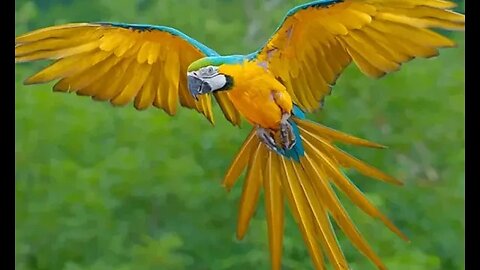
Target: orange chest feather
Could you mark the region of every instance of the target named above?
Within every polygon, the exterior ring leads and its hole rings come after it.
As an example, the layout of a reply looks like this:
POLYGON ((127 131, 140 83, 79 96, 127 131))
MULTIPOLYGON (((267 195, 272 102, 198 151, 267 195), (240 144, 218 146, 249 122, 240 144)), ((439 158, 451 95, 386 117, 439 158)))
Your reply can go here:
POLYGON ((252 62, 247 62, 242 65, 225 65, 220 68, 220 72, 230 75, 233 79, 233 87, 227 91, 229 98, 238 111, 253 125, 259 125, 266 128, 277 128, 282 116, 282 108, 275 102, 274 95, 280 93, 284 95, 288 95, 284 86, 277 81, 274 76, 256 63, 252 62))

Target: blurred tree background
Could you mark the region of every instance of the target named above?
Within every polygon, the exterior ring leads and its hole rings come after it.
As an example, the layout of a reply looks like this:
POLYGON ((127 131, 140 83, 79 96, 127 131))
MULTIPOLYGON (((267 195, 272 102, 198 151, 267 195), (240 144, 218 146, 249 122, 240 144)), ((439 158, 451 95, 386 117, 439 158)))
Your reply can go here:
MULTIPOLYGON (((43 64, 16 64, 16 269, 58 269, 70 270, 185 269, 270 269, 263 205, 259 206, 246 239, 237 242, 234 235, 240 184, 229 194, 220 185, 224 172, 250 128, 246 123, 238 130, 225 121, 216 107, 217 123, 213 128, 200 114, 184 109, 172 118, 154 108, 139 113, 131 106, 118 108, 71 94, 52 94, 50 85, 24 87, 21 82, 43 64)), ((368 79, 351 66, 336 84, 333 95, 327 98, 325 110, 310 116, 331 127, 390 146, 389 150, 345 149, 406 182, 401 188, 372 181, 351 171, 351 178, 411 239, 411 243, 404 242, 344 200, 354 220, 390 269, 404 270, 464 269, 464 40, 464 34, 450 34, 458 43, 458 48, 441 51, 440 57, 411 61, 403 70, 378 81, 368 79)), ((116 0, 40 0, 34 1, 16 0, 16 33, 61 23, 88 21, 113 21, 174 26, 224 54, 251 52, 264 43, 289 8, 305 1, 293 0, 116 0)), ((289 215, 285 235, 283 269, 311 269, 311 263, 297 228, 289 215)), ((375 269, 340 234, 340 240, 353 269, 375 269)), ((457 10, 464 12, 463 0, 457 10)))

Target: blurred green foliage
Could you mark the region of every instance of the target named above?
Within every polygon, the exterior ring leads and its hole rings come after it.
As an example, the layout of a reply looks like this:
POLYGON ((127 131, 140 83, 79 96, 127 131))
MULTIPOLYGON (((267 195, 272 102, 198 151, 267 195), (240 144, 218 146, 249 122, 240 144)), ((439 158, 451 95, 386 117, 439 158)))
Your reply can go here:
MULTIPOLYGON (((219 186, 223 174, 249 129, 246 123, 240 130, 228 125, 216 107, 217 125, 213 127, 197 113, 183 109, 173 119, 155 109, 138 112, 131 106, 120 108, 67 94, 52 94, 50 85, 24 87, 22 81, 42 64, 16 65, 16 269, 110 270, 147 269, 269 269, 269 262, 263 206, 259 207, 246 239, 237 242, 234 235, 240 184, 229 194, 219 186)), ((464 118, 464 34, 451 35, 460 43, 457 49, 442 50, 439 58, 409 62, 403 70, 378 81, 368 79, 351 66, 339 80, 332 96, 327 99, 325 110, 311 117, 334 128, 389 145, 388 151, 344 148, 406 182, 406 186, 400 188, 378 183, 351 172, 351 178, 411 239, 411 243, 403 242, 377 222, 372 221, 345 200, 348 209, 363 233, 391 269, 411 270, 464 269, 464 118)), ((270 0, 218 0, 214 1, 182 0, 122 0, 112 1, 52 0, 24 1, 16 0, 16 34, 37 28, 66 22, 89 21, 112 21, 160 24, 178 28, 222 53, 246 53, 258 48, 267 39, 288 9, 304 1, 270 0)), ((310 269, 310 260, 294 222, 288 217, 285 235, 284 269, 310 269)), ((340 239, 353 269, 374 269, 340 234, 340 239)))

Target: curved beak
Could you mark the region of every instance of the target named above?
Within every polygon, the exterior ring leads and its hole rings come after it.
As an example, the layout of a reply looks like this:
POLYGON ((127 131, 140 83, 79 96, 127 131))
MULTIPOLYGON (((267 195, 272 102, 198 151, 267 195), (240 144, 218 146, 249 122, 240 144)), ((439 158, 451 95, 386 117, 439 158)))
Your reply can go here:
POLYGON ((211 92, 211 88, 209 84, 196 76, 194 73, 190 73, 187 77, 188 77, 188 87, 191 94, 198 102, 198 95, 199 95, 211 92))

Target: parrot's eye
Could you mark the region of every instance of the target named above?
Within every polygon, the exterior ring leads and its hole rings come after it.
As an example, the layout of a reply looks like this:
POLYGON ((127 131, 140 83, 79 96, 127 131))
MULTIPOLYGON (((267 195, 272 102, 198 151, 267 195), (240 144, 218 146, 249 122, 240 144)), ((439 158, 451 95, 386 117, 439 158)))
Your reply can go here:
POLYGON ((209 67, 206 67, 201 70, 200 69, 200 74, 204 77, 210 77, 216 74, 216 68, 212 66, 207 66, 209 67))

